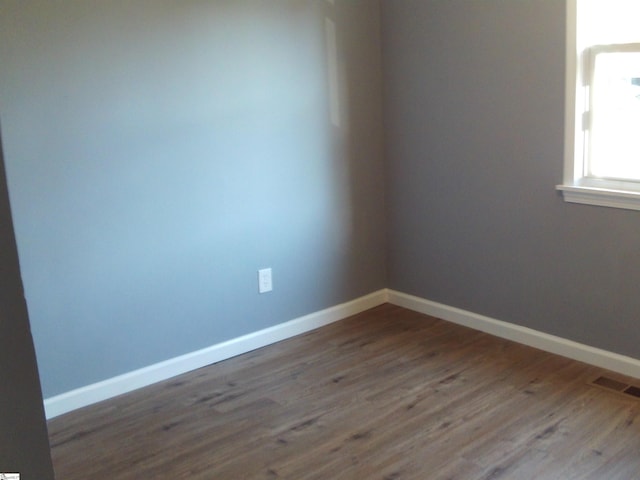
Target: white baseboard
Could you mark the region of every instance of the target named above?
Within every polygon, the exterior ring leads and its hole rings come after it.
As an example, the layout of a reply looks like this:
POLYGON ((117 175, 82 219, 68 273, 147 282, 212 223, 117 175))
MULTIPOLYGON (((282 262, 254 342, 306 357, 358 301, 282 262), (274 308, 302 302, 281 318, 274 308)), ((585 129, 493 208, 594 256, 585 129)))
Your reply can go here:
POLYGON ((356 314, 387 302, 387 290, 384 289, 357 299, 277 325, 152 365, 58 395, 44 400, 46 418, 50 419, 76 409, 132 391, 140 388, 256 349, 312 330, 356 314))
POLYGON ((517 325, 396 291, 384 289, 351 301, 277 325, 121 375, 49 398, 44 401, 46 418, 50 419, 63 414, 149 385, 256 349, 321 327, 382 304, 386 302, 533 347, 636 378, 640 378, 640 360, 593 347, 517 325))
POLYGON ((640 360, 593 347, 521 326, 498 320, 478 314, 392 290, 388 290, 388 299, 389 303, 468 327, 523 344, 632 377, 640 378, 640 360))

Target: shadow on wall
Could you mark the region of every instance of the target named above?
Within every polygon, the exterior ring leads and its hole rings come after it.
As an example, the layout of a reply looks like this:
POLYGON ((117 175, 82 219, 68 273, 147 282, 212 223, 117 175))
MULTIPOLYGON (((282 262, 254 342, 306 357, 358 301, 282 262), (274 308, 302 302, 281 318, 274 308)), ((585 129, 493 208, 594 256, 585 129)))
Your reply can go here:
POLYGON ((0 346, 0 383, 1 387, 0 402, 0 472, 22 472, 23 478, 54 479, 49 449, 45 417, 34 349, 29 327, 29 321, 24 299, 15 240, 9 204, 2 146, 2 138, 0 132, 0 338, 2 342, 0 346))
POLYGON ((52 2, 6 1, 0 23, 0 112, 5 129, 7 173, 24 282, 45 398, 285 321, 368 293, 384 286, 384 263, 378 9, 375 2, 242 1, 138 1, 119 3, 79 0, 52 2), (257 269, 273 267, 274 292, 257 295, 257 269), (333 126, 331 105, 339 105, 340 126, 333 126), (326 34, 334 24, 335 50, 326 34))

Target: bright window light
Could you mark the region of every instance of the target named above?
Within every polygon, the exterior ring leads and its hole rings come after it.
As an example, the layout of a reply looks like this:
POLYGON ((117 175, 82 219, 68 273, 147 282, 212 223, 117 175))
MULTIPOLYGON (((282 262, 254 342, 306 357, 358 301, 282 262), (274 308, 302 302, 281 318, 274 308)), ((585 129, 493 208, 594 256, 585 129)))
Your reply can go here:
POLYGON ((616 47, 593 47, 592 54, 591 111, 591 122, 589 130, 588 163, 587 175, 592 177, 617 180, 640 181, 640 44, 616 47))

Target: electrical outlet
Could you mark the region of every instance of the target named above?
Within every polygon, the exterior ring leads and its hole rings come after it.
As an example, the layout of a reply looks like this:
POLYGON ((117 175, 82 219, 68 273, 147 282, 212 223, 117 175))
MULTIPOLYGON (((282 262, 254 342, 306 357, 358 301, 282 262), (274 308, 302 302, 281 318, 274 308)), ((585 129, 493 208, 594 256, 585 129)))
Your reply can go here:
POLYGON ((273 290, 272 277, 272 268, 262 269, 258 270, 259 293, 265 293, 269 292, 273 290))

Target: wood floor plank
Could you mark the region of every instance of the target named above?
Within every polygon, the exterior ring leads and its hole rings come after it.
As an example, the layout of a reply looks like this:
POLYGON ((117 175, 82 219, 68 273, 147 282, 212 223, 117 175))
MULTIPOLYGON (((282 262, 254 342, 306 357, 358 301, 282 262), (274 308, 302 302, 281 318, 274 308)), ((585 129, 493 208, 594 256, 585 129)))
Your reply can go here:
POLYGON ((53 459, 58 478, 67 480, 160 478, 217 479, 556 479, 583 478, 625 480, 640 478, 640 400, 588 385, 589 380, 609 372, 388 304, 326 327, 53 419, 48 423, 53 459))

